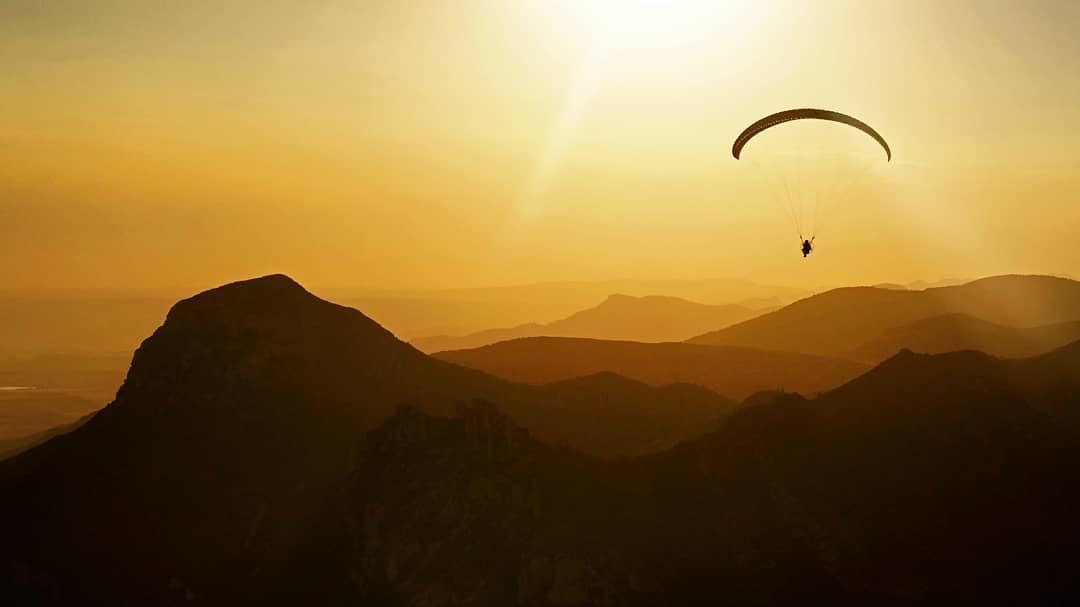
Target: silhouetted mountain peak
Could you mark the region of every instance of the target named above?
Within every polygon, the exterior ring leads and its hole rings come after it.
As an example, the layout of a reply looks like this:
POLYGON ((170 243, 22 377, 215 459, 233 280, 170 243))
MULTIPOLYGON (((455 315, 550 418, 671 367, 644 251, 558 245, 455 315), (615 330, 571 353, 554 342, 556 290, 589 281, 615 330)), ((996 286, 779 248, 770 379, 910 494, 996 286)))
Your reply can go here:
POLYGON ((1009 390, 1000 360, 984 353, 970 350, 935 354, 919 354, 905 348, 865 374, 826 394, 826 398, 864 411, 868 417, 888 416, 904 411, 918 411, 932 403, 954 403, 954 412, 980 407, 981 401, 1015 404, 1015 399, 1006 396, 1009 390))
POLYGON ((228 307, 250 303, 278 302, 287 300, 298 301, 316 298, 296 282, 284 274, 274 274, 261 277, 229 283, 200 293, 177 303, 171 311, 170 315, 187 313, 191 310, 195 310, 211 306, 228 307))
POLYGON ((339 389, 351 380, 393 360, 420 358, 420 354, 359 311, 319 299, 284 274, 226 284, 178 302, 169 312, 165 321, 136 351, 126 379, 117 395, 117 403, 138 401, 160 407, 173 403, 231 406, 241 402, 254 406, 275 401, 279 406, 306 401, 319 394, 314 402, 339 403, 348 396, 339 389))
POLYGON ((275 274, 258 278, 230 283, 201 293, 177 303, 168 313, 165 325, 233 324, 273 326, 282 331, 300 331, 318 327, 329 322, 342 322, 367 328, 384 340, 392 334, 358 311, 322 300, 309 292, 289 277, 281 274, 275 274))
POLYGON ((960 372, 982 371, 997 363, 997 359, 982 352, 971 350, 966 350, 935 354, 917 353, 907 348, 903 348, 867 373, 850 382, 854 383, 866 378, 879 381, 884 377, 904 378, 909 382, 917 382, 921 379, 925 379, 925 373, 932 373, 936 375, 960 372))
POLYGON ((183 425, 192 437, 207 431, 232 437, 245 434, 282 437, 276 441, 311 441, 304 451, 317 451, 332 459, 354 443, 350 435, 373 427, 392 414, 396 405, 407 402, 423 407, 426 412, 449 416, 460 403, 481 399, 493 402, 542 440, 607 455, 633 454, 658 449, 700 432, 700 427, 726 415, 734 403, 705 389, 659 389, 620 378, 545 389, 511 384, 487 375, 423 355, 356 310, 320 300, 283 275, 230 284, 178 303, 163 325, 137 350, 127 377, 114 402, 100 416, 124 432, 172 432, 156 425, 183 425))

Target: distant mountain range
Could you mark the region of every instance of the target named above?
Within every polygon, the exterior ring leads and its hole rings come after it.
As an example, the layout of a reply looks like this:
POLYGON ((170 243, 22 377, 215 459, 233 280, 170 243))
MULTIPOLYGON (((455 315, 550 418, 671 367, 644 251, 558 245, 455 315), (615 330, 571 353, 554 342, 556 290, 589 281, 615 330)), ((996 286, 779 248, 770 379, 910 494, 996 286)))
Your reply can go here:
POLYGON ((691 343, 707 345, 735 345, 775 351, 800 352, 877 363, 905 348, 927 353, 974 349, 1005 357, 1023 357, 1045 352, 1079 338, 1076 321, 1080 321, 1080 283, 1068 279, 1045 276, 999 276, 963 284, 914 290, 910 286, 888 284, 830 290, 772 311, 736 305, 706 306, 674 298, 613 296, 600 305, 546 325, 533 323, 506 329, 493 329, 459 337, 442 336, 412 340, 414 345, 427 352, 462 350, 528 337, 555 336, 654 342, 679 341, 695 328, 708 327, 715 329, 687 339, 691 343))
POLYGON ((836 387, 868 369, 864 364, 843 359, 795 353, 776 352, 740 347, 717 347, 683 343, 649 343, 571 338, 538 337, 506 341, 475 349, 440 352, 435 354, 437 358, 487 372, 509 380, 533 383, 543 383, 602 372, 611 372, 654 385, 680 382, 701 385, 721 394, 740 399, 760 390, 787 390, 810 394, 836 387))
MULTIPOLYGON (((639 341, 679 340, 697 332, 694 343, 729 343, 761 349, 783 349, 874 364, 905 348, 927 353, 974 349, 1004 357, 1023 357, 1045 352, 1077 338, 1075 281, 1041 276, 1002 276, 953 287, 910 291, 916 284, 832 290, 768 313, 780 300, 768 297, 730 305, 704 305, 669 296, 611 296, 598 305, 544 325, 535 323, 464 336, 417 339, 413 343, 426 351, 467 349, 529 336, 564 335, 639 341)), ((171 300, 166 292, 129 290, 93 291, 0 291, 0 333, 7 337, 0 346, 0 386, 37 386, 33 408, 20 405, 28 394, 0 397, 0 439, 27 437, 95 410, 112 399, 123 378, 135 344, 156 326, 171 300), (52 413, 59 408, 71 413, 60 420, 52 413)), ((664 286, 701 295, 766 293, 775 289, 741 281, 635 281, 598 283, 549 283, 510 289, 438 291, 442 295, 461 299, 441 302, 407 298, 421 292, 391 292, 391 298, 374 307, 383 314, 421 326, 426 318, 435 325, 456 314, 475 315, 495 324, 499 317, 491 306, 519 307, 514 314, 526 314, 534 308, 522 298, 535 297, 537 305, 547 306, 565 296, 584 297, 609 287, 660 288, 664 286)), ((652 384, 687 380, 738 396, 776 382, 807 393, 826 388, 850 376, 827 372, 821 381, 801 382, 801 365, 788 372, 770 372, 748 382, 737 378, 748 373, 747 360, 765 360, 760 356, 749 358, 721 372, 700 361, 677 373, 666 360, 617 367, 618 371, 652 384)), ((496 372, 525 381, 553 380, 612 369, 613 360, 580 366, 572 355, 554 375, 531 368, 524 372, 505 366, 496 372)), ((537 364, 551 353, 550 347, 530 355, 537 364)), ((480 359, 467 364, 496 371, 480 359)), ((719 355, 714 364, 730 367, 732 363, 719 355)), ((355 291, 340 291, 341 297, 356 297, 355 291)))
POLYGON ((873 362, 883 360, 903 349, 909 349, 923 353, 940 353, 959 350, 976 350, 1004 358, 1022 358, 1044 353, 1080 339, 1080 321, 1074 321, 1026 328, 1008 327, 992 323, 964 314, 947 314, 927 318, 889 329, 858 347, 851 355, 854 359, 873 362))
POLYGON ((116 401, 74 430, 0 463, 0 519, 9 522, 0 545, 0 595, 12 604, 169 604, 338 603, 398 605, 903 604, 1074 604, 1080 597, 1074 571, 1080 501, 1080 342, 1034 358, 1002 360, 972 351, 928 356, 904 351, 844 385, 813 399, 785 393, 758 393, 739 406, 694 386, 649 387, 608 373, 540 387, 510 383, 419 354, 358 312, 319 300, 283 276, 228 285, 179 303, 137 353, 116 401), (613 460, 579 453, 618 455, 642 440, 650 454, 613 460))
POLYGON ((324 289, 317 292, 327 298, 363 310, 399 336, 409 340, 440 335, 462 336, 499 327, 517 327, 521 325, 549 323, 594 306, 613 294, 641 297, 656 295, 683 299, 708 305, 738 304, 755 309, 777 307, 809 294, 808 290, 780 286, 762 285, 743 279, 729 278, 705 280, 647 280, 555 281, 507 287, 450 289, 324 289))
MULTIPOLYGON (((859 358, 875 352, 888 355, 881 347, 891 339, 897 345, 909 345, 896 339, 905 333, 900 327, 942 315, 965 315, 990 323, 1012 327, 1036 327, 1080 320, 1080 282, 1049 276, 998 276, 955 286, 932 288, 920 291, 860 287, 836 289, 812 296, 762 316, 690 339, 689 343, 748 347, 833 356, 859 358)), ((935 347, 945 349, 963 348, 978 341, 977 337, 957 339, 954 345, 941 342, 935 347)), ((949 330, 958 335, 964 327, 954 319, 935 322, 953 325, 949 330)), ((909 330, 911 337, 926 329, 926 325, 909 330)))
POLYGON ((505 329, 491 329, 463 336, 440 336, 414 339, 409 342, 424 352, 473 348, 511 339, 542 336, 576 337, 654 342, 685 340, 708 330, 727 326, 759 315, 769 309, 760 310, 737 304, 719 305, 705 305, 674 297, 660 296, 635 297, 618 294, 610 296, 597 306, 574 313, 568 317, 545 324, 532 323, 505 329))
POLYGON ((757 298, 776 298, 789 301, 807 294, 807 289, 761 284, 741 278, 718 278, 699 280, 632 280, 568 281, 549 281, 517 286, 445 289, 365 289, 355 288, 323 289, 319 292, 340 300, 356 298, 373 298, 378 297, 400 299, 480 302, 517 304, 532 302, 542 302, 571 306, 566 313, 592 305, 613 293, 621 293, 633 296, 659 294, 712 304, 721 304, 757 298))
POLYGON ((545 441, 604 456, 641 454, 643 446, 681 440, 732 410, 734 402, 707 390, 691 387, 654 388, 629 379, 601 375, 541 388, 507 382, 486 374, 428 357, 401 341, 360 312, 316 298, 288 278, 278 275, 220 287, 174 305, 163 324, 137 349, 126 378, 114 401, 88 427, 109 423, 115 410, 133 407, 147 415, 152 410, 168 419, 172 401, 190 399, 201 407, 239 407, 241 402, 260 409, 246 412, 268 424, 278 423, 298 407, 348 419, 353 432, 370 428, 401 403, 410 402, 447 415, 476 397, 494 401, 530 426, 545 441), (655 409, 669 406, 684 432, 675 432, 655 419, 655 409), (588 433, 587 443, 573 442, 588 433))
MULTIPOLYGON (((747 280, 733 278, 691 281, 667 280, 558 281, 507 287, 459 289, 393 289, 325 288, 317 291, 330 300, 359 308, 397 335, 406 339, 443 334, 462 335, 486 329, 552 321, 593 306, 615 292, 638 297, 657 294, 713 304, 743 303, 752 308, 777 307, 807 294, 806 290, 780 286, 760 285, 747 280)), ((122 353, 128 356, 145 336, 154 330, 171 305, 191 291, 184 289, 0 289, 0 358, 60 354, 96 355, 122 353)))

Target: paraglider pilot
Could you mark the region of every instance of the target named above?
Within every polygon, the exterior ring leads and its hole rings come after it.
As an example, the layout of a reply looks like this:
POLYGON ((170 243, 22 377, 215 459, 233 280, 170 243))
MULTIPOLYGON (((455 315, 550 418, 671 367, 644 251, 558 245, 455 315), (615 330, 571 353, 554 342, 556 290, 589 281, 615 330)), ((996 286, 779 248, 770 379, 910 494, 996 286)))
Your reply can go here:
POLYGON ((802 253, 804 258, 812 252, 812 240, 814 239, 806 240, 804 238, 801 248, 802 253))

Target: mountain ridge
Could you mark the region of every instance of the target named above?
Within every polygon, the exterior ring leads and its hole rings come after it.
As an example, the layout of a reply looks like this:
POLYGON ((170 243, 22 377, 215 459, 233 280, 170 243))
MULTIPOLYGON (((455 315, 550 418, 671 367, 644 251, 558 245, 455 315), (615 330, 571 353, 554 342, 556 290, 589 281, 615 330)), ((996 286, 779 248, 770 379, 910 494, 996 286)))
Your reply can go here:
MULTIPOLYGON (((1070 605, 1080 594, 1072 573, 1080 503, 1080 425, 1071 424, 1080 399, 1080 341, 1035 358, 1003 360, 970 351, 928 356, 904 351, 859 377, 812 399, 790 394, 759 395, 713 425, 689 420, 700 432, 657 450, 625 458, 590 457, 566 446, 591 441, 643 440, 619 431, 601 405, 588 410, 606 423, 581 415, 580 403, 607 402, 640 433, 655 425, 618 403, 627 394, 655 389, 610 373, 537 387, 513 384, 426 357, 354 310, 324 303, 294 284, 274 279, 248 290, 243 283, 185 302, 141 345, 117 399, 79 428, 0 463, 0 520, 14 521, 0 546, 0 594, 16 603, 209 604, 292 602, 457 605, 561 605, 693 603, 802 604, 808 597, 839 604, 1014 603, 1029 599, 1070 605)), ((675 385, 667 389, 714 402, 706 389, 675 385)))
POLYGON ((472 349, 434 353, 434 357, 485 371, 510 380, 540 384, 572 377, 607 371, 654 385, 682 382, 700 385, 733 398, 740 399, 760 390, 780 388, 811 393, 835 387, 869 368, 863 363, 824 356, 785 352, 776 352, 738 346, 720 347, 677 342, 657 343, 558 337, 535 337, 507 341, 472 349))
POLYGON ((891 329, 927 318, 944 314, 962 313, 993 323, 1016 327, 1045 325, 1080 320, 1080 282, 1058 277, 1035 275, 1005 275, 976 280, 962 285, 931 288, 920 291, 846 287, 817 294, 777 310, 723 329, 692 338, 687 342, 710 345, 737 345, 767 349, 837 356, 849 356, 864 344, 891 329))
POLYGON ((1029 327, 1011 327, 989 322, 967 314, 953 313, 920 319, 911 323, 888 329, 877 337, 866 342, 854 350, 848 357, 858 360, 873 362, 883 360, 893 353, 905 348, 924 353, 940 353, 957 350, 978 350, 1001 358, 1020 358, 1038 355, 1080 339, 1080 321, 1074 321, 1029 327))
POLYGON ((736 304, 707 305, 676 297, 659 295, 633 296, 617 293, 610 295, 596 306, 580 310, 564 318, 548 323, 530 323, 509 328, 491 329, 461 336, 437 336, 413 339, 409 342, 426 352, 471 348, 511 339, 543 336, 625 340, 650 342, 679 341, 690 338, 706 329, 726 326, 759 315, 764 311, 736 304))

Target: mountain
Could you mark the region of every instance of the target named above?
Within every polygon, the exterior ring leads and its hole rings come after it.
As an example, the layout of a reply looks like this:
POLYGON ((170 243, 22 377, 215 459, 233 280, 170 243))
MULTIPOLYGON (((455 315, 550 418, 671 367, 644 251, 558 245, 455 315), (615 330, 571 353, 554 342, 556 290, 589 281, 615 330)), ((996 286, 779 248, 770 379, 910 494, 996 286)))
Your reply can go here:
MULTIPOLYGON (((780 306, 806 294, 806 290, 758 284, 740 279, 716 279, 695 281, 633 280, 584 282, 557 281, 510 287, 462 289, 383 289, 325 288, 315 291, 330 300, 360 309, 397 335, 410 339, 430 335, 461 335, 495 327, 509 327, 531 322, 551 322, 598 303, 613 292, 641 296, 657 293, 718 305, 747 300, 743 305, 756 309, 780 306)), ((117 353, 129 358, 142 339, 157 327, 167 310, 189 290, 128 288, 108 289, 0 289, 0 360, 11 357, 25 358, 41 355, 111 355, 117 353)))
MULTIPOLYGON (((402 402, 413 403, 435 413, 451 413, 462 403, 479 398, 495 401, 544 441, 602 455, 627 455, 640 453, 641 440, 656 423, 654 408, 662 411, 673 392, 642 386, 628 379, 605 377, 584 380, 555 394, 552 390, 516 384, 426 356, 397 338, 360 312, 316 298, 286 276, 278 275, 226 285, 177 303, 169 312, 164 324, 136 351, 125 382, 107 411, 139 406, 155 409, 172 402, 194 402, 203 407, 254 407, 243 414, 272 424, 315 406, 316 418, 333 418, 339 432, 370 429, 402 402), (624 401, 628 408, 621 411, 607 403, 603 408, 592 408, 592 400, 609 389, 635 396, 624 401), (597 430, 584 444, 572 441, 588 428, 597 430), (619 430, 631 431, 631 435, 621 437, 619 430)), ((731 410, 732 402, 714 394, 697 398, 697 404, 710 403, 688 417, 692 423, 711 421, 731 410)), ((675 410, 673 415, 687 417, 688 410, 675 410)))
POLYGON ((1078 346, 1036 359, 1004 362, 973 351, 926 357, 905 351, 851 383, 811 401, 791 394, 765 395, 727 420, 717 432, 667 451, 614 465, 550 451, 489 406, 479 405, 454 420, 440 420, 404 409, 366 440, 350 482, 321 518, 326 523, 296 559, 336 594, 388 604, 630 604, 805 604, 809 596, 814 604, 1014 604, 1034 599, 1043 604, 1071 604, 1080 594, 1072 574, 1074 546, 1080 535, 1073 511, 1080 501, 1076 487, 1079 437, 1039 406, 1033 388, 1070 380, 1076 403, 1078 346))
POLYGON ((742 398, 759 390, 782 389, 810 394, 835 387, 868 369, 863 364, 846 360, 812 355, 768 351, 738 347, 720 347, 683 343, 648 343, 571 338, 538 337, 503 342, 475 349, 438 352, 435 357, 515 381, 543 383, 602 372, 611 372, 654 385, 680 382, 700 385, 733 398, 742 398))
POLYGON ((522 324, 551 322, 592 306, 615 292, 637 297, 659 294, 707 304, 738 304, 757 309, 782 305, 807 294, 808 290, 772 285, 761 285, 745 279, 722 278, 702 280, 617 280, 595 281, 553 281, 506 287, 441 289, 380 289, 336 288, 320 289, 316 292, 327 299, 361 309, 396 334, 410 340, 420 337, 436 335, 464 335, 496 327, 515 327, 522 324))
MULTIPOLYGON (((361 313, 316 299, 286 277, 276 276, 225 286, 179 303, 139 349, 116 400, 78 428, 0 463, 0 520, 7 522, 0 548, 0 594, 9 604, 253 604, 506 605, 804 604, 808 601, 835 604, 1075 604, 1080 595, 1074 572, 1080 501, 1080 342, 1035 358, 1003 361, 974 351, 924 356, 904 351, 847 384, 813 399, 782 393, 757 394, 722 421, 685 420, 708 433, 645 456, 601 459, 560 445, 646 439, 657 410, 633 403, 658 391, 607 373, 535 388, 508 383, 425 356, 395 338, 361 313), (618 427, 646 414, 642 425, 618 427)), ((709 406, 709 392, 680 384, 661 390, 680 417, 709 406)))
POLYGON ((1046 352, 1080 339, 1080 321, 1076 321, 1026 328, 1007 327, 981 320, 965 314, 948 314, 924 319, 889 329, 856 349, 850 356, 855 359, 871 362, 883 360, 904 349, 925 353, 940 353, 959 350, 978 350, 998 357, 1011 358, 1027 357, 1046 352))
MULTIPOLYGON (((1021 602, 1029 592, 1045 603, 1057 603, 1062 593, 1076 596, 1077 588, 1070 573, 1071 550, 1080 530, 1072 510, 1080 496, 1075 488, 1078 436, 1038 395, 1048 386, 1067 382, 1071 387, 1054 398, 1055 404, 1077 403, 1076 346, 1038 359, 1003 361, 973 351, 930 356, 903 352, 855 380, 810 402, 790 395, 736 415, 724 426, 723 434, 702 440, 714 448, 751 440, 744 454, 725 454, 702 464, 721 466, 749 455, 769 481, 775 513, 816 553, 816 559, 844 588, 864 596, 883 594, 901 603, 942 604, 968 601, 1002 604, 1021 602)), ((701 444, 674 451, 702 450, 701 444)))
POLYGON ((472 348, 512 339, 541 336, 579 337, 654 342, 685 340, 704 331, 723 327, 760 315, 759 311, 740 305, 705 305, 673 297, 659 296, 635 297, 617 294, 610 296, 597 306, 574 313, 568 317, 546 324, 528 324, 506 329, 491 329, 459 337, 442 336, 414 339, 409 343, 426 352, 472 348))
MULTIPOLYGON (((464 402, 449 416, 436 416, 416 405, 401 405, 369 431, 356 433, 339 460, 317 462, 310 448, 335 436, 321 431, 310 437, 312 412, 330 413, 318 402, 271 422, 249 415, 263 408, 241 400, 146 402, 108 408, 83 427, 0 465, 0 520, 16 521, 0 545, 0 593, 15 604, 198 604, 309 603, 403 605, 525 605, 786 604, 934 604, 1074 604, 1080 593, 1075 577, 1080 429, 1062 422, 1080 402, 1080 343, 1037 358, 1005 362, 974 351, 925 356, 904 351, 860 377, 815 399, 781 393, 759 394, 706 436, 648 456, 612 461, 550 447, 489 401, 464 402)), ((231 384, 231 395, 249 394, 256 384, 231 384)), ((245 381, 274 381, 260 373, 245 381)), ((320 431, 339 427, 326 418, 320 431)))
POLYGON ((734 409, 734 402, 694 386, 675 386, 659 389, 609 375, 542 387, 515 384, 428 357, 399 340, 358 311, 318 299, 281 275, 226 285, 177 303, 157 330, 138 349, 115 400, 80 427, 0 463, 0 520, 28 522, 18 534, 6 534, 0 558, 0 595, 38 595, 127 597, 128 602, 161 604, 163 589, 173 588, 183 596, 189 581, 229 585, 217 576, 237 574, 236 562, 258 563, 243 574, 271 573, 299 538, 331 485, 348 475, 348 465, 364 432, 382 423, 400 403, 411 403, 427 412, 447 416, 478 397, 496 402, 546 443, 607 456, 635 455, 701 434, 734 409), (98 554, 102 567, 87 567, 81 555, 98 554))
POLYGON ((1080 282, 1055 277, 1010 275, 987 278, 956 286, 933 288, 920 291, 857 287, 836 289, 798 301, 781 309, 729 327, 692 338, 691 343, 711 345, 730 345, 833 356, 847 356, 888 330, 931 317, 947 314, 965 314, 992 323, 1015 327, 1032 327, 1080 320, 1080 282))

